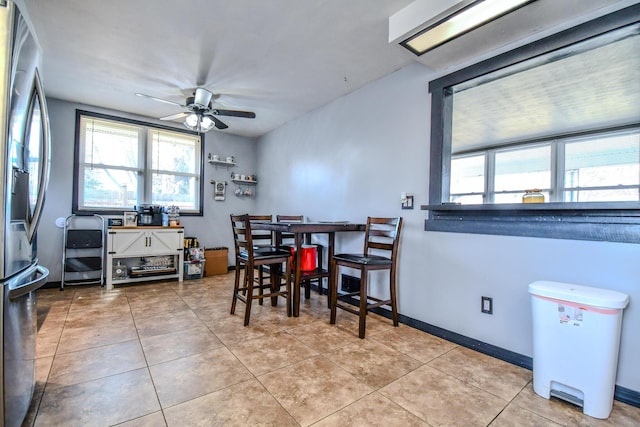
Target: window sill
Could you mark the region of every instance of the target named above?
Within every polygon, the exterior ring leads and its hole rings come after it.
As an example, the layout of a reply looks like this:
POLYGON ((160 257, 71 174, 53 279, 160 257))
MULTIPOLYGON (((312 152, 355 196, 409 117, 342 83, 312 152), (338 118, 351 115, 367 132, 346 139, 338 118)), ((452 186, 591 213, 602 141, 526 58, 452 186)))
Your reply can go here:
POLYGON ((625 202, 623 203, 560 203, 469 205, 422 205, 420 209, 429 211, 425 223, 425 231, 434 231, 550 238, 631 243, 640 243, 640 202, 625 202))

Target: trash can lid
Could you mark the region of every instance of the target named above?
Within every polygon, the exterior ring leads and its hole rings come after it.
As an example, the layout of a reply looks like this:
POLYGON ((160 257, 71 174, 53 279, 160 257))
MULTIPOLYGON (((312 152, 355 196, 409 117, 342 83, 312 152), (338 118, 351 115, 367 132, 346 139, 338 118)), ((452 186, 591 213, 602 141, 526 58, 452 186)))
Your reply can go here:
POLYGON ((531 295, 552 298, 559 300, 578 303, 596 307, 619 309, 624 309, 629 301, 629 295, 616 291, 567 283, 548 281, 537 281, 530 284, 528 288, 531 295))

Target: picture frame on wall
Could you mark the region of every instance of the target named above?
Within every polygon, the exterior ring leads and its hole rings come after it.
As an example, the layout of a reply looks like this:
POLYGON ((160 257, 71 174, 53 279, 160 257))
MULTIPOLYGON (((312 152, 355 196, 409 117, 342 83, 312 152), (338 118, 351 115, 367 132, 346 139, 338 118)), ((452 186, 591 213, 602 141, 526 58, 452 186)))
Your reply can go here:
POLYGON ((124 212, 124 224, 122 224, 126 227, 132 227, 137 226, 137 212, 124 212))

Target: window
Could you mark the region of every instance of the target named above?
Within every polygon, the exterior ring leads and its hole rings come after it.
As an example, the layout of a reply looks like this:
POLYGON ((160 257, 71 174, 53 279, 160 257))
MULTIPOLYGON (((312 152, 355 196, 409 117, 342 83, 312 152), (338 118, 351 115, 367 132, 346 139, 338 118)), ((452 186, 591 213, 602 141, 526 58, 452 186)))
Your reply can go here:
POLYGON ((78 111, 76 145, 76 170, 74 186, 74 212, 90 211, 106 214, 116 214, 131 210, 137 205, 148 204, 179 207, 181 214, 202 214, 202 158, 203 142, 198 134, 153 126, 142 122, 121 120, 114 117, 78 111))
POLYGON ((432 97, 429 205, 422 207, 430 213, 424 227, 429 230, 600 240, 640 242, 640 231, 627 225, 640 223, 640 5, 636 5, 559 33, 430 82, 429 87, 432 97), (521 204, 526 189, 539 188, 545 196, 545 204, 521 204))
POLYGON ((505 203, 519 203, 526 189, 540 189, 547 202, 597 202, 640 201, 640 128, 624 131, 593 134, 585 137, 567 138, 531 145, 485 150, 460 156, 452 156, 450 202, 462 204, 505 203))

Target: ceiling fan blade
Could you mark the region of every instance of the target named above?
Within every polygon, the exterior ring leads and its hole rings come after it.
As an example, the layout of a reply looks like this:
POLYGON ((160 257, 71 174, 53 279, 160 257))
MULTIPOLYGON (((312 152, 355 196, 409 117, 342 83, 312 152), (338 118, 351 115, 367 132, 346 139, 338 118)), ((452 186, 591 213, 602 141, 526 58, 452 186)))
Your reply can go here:
POLYGON ((215 123, 215 127, 218 129, 222 130, 228 128, 228 125, 227 125, 209 113, 206 113, 208 114, 204 114, 208 117, 215 123))
POLYGON ((194 98, 194 104, 204 107, 208 106, 211 100, 213 94, 209 91, 203 88, 199 87, 195 89, 194 98))
POLYGON ((182 112, 174 114, 168 116, 162 117, 158 120, 163 120, 167 121, 174 120, 178 119, 183 118, 192 113, 189 112, 182 112))
POLYGON ((213 109, 211 111, 212 114, 223 116, 228 116, 248 118, 255 118, 256 116, 254 112, 241 111, 235 110, 213 109))
POLYGON ((148 95, 140 93, 136 93, 136 96, 143 97, 155 100, 161 102, 179 106, 184 108, 186 106, 184 105, 179 103, 148 95))

